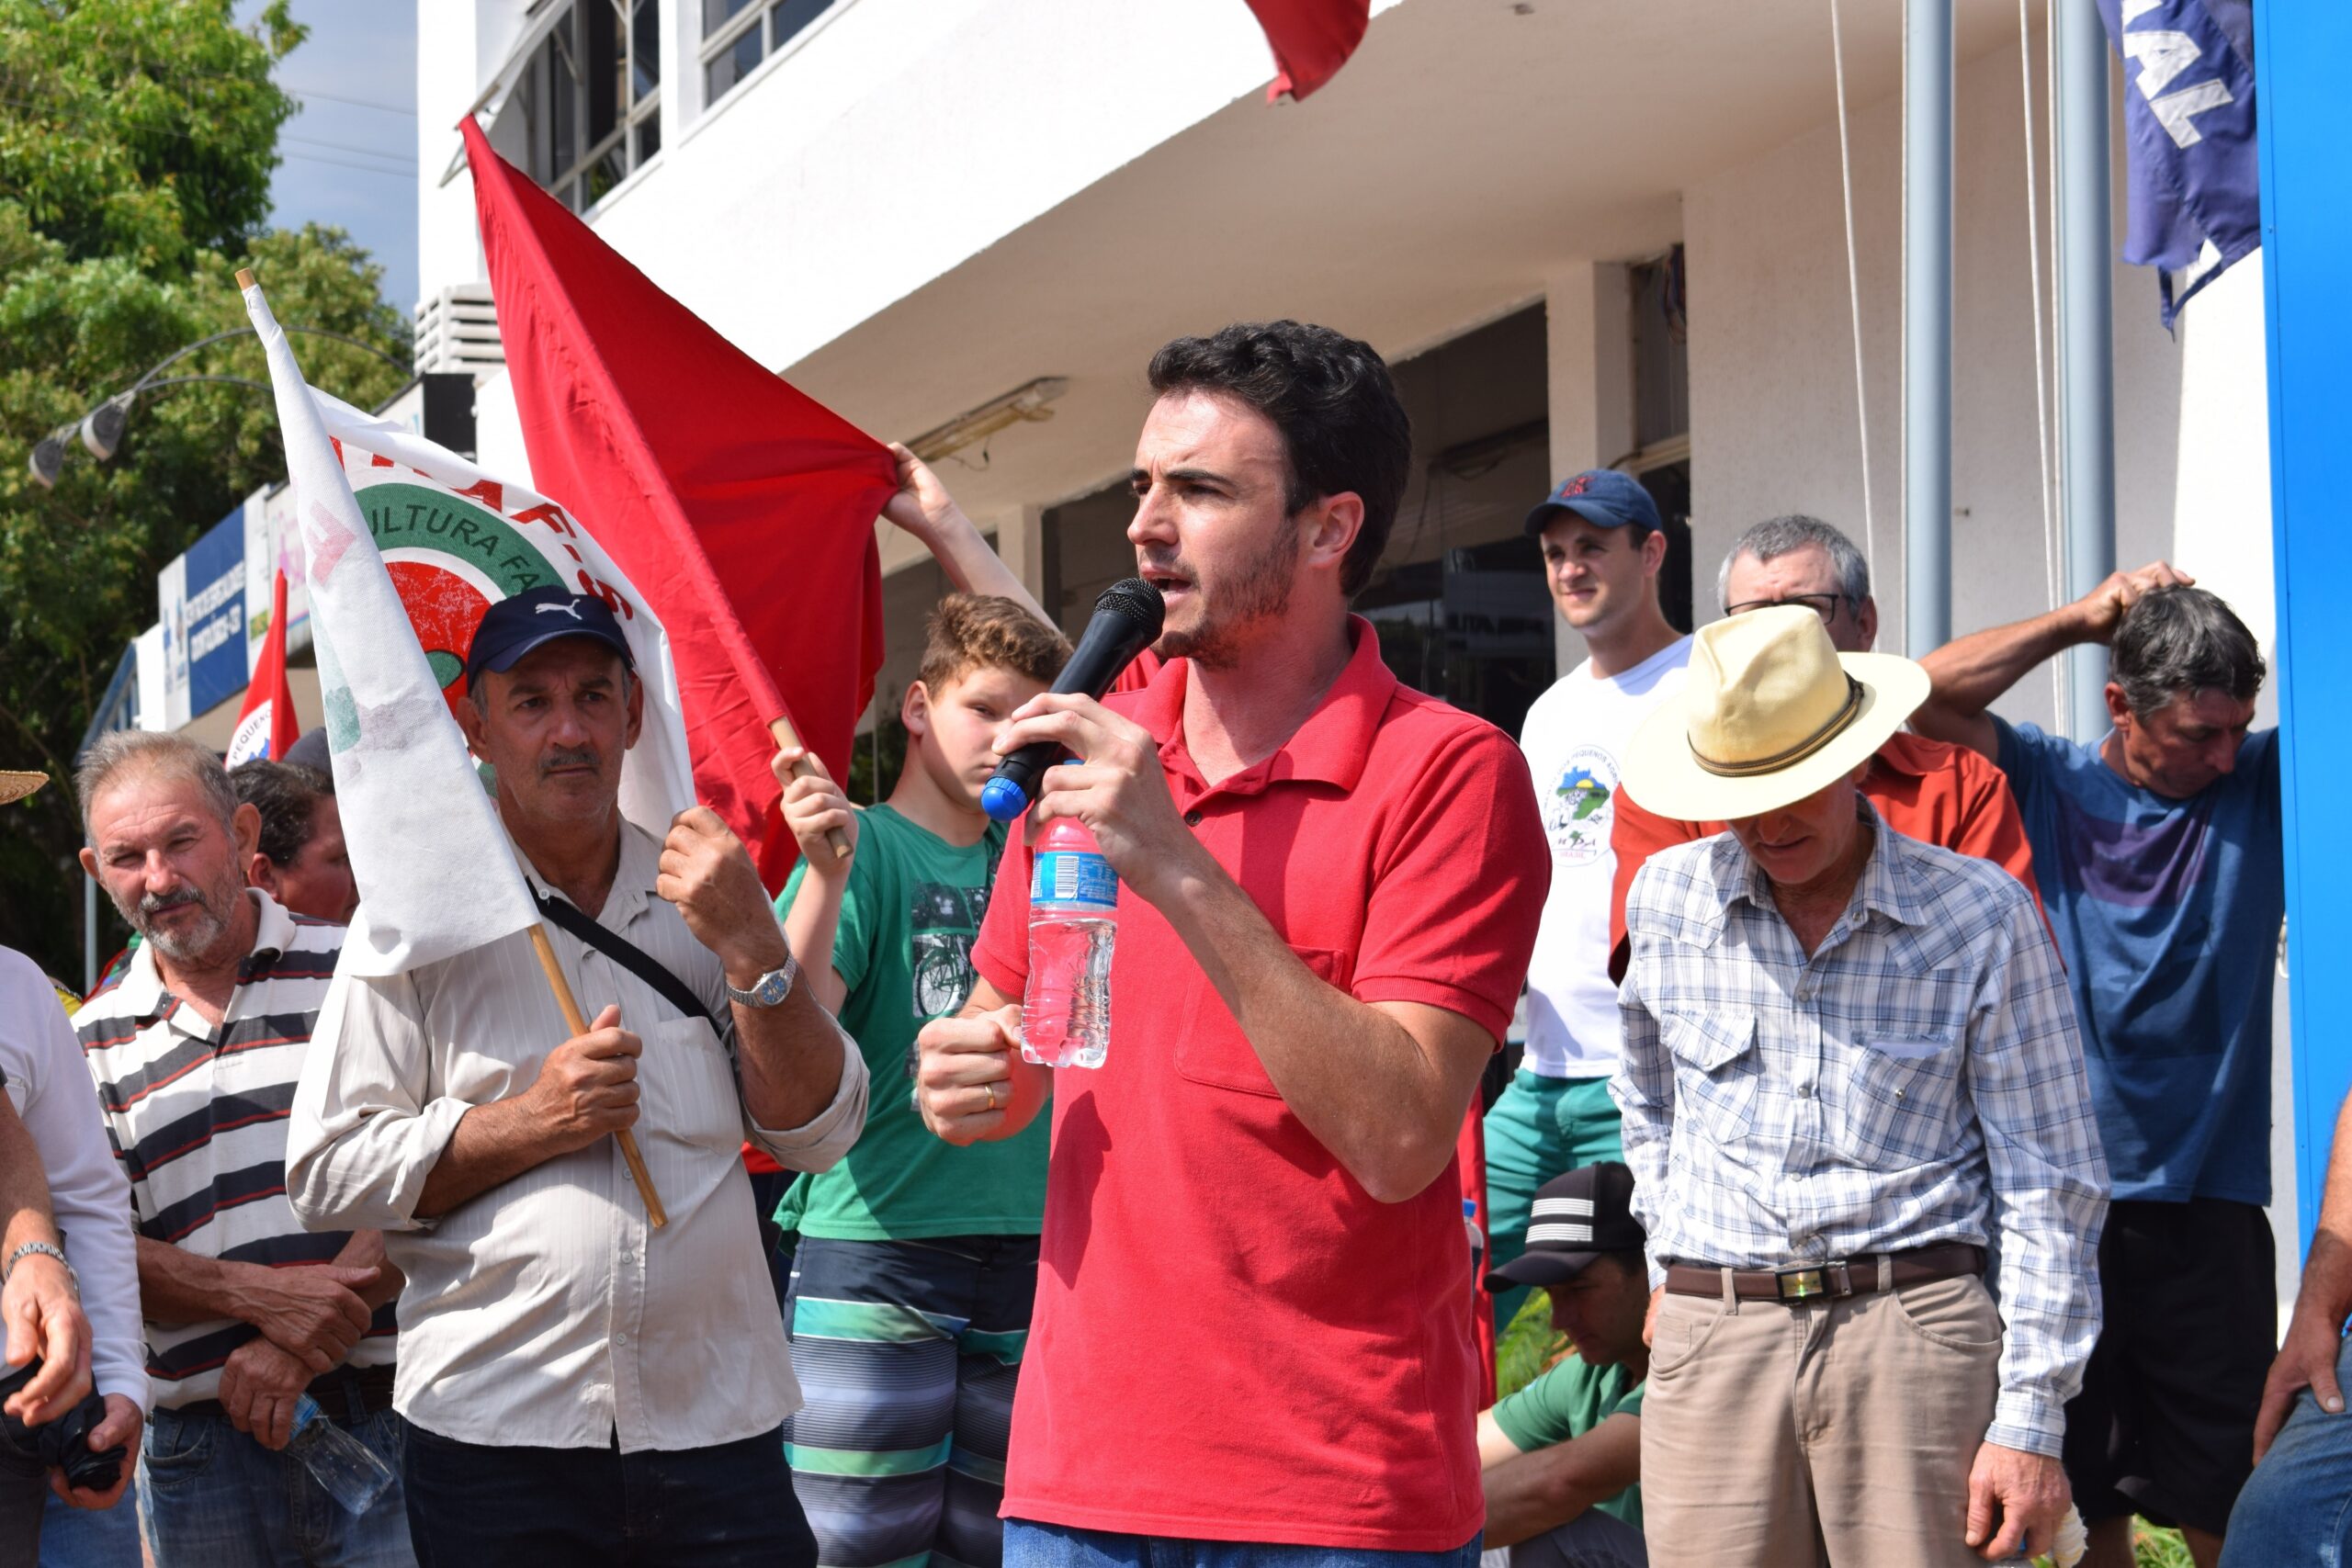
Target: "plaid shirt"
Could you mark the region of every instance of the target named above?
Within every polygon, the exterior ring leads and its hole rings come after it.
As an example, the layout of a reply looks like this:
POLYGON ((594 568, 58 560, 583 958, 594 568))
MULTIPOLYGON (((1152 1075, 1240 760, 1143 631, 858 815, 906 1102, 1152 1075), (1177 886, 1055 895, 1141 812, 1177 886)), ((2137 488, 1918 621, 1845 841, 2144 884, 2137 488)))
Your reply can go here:
POLYGON ((2101 1318, 2095 1255, 2109 1191, 2073 1009, 2056 952, 2029 895, 2000 868, 1885 830, 1863 802, 1875 843, 1849 907, 1809 958, 1772 901, 1769 882, 1729 832, 1661 852, 1640 873, 1627 899, 1632 963, 1621 992, 1625 1058, 1611 1090, 1623 1111, 1623 1141, 1656 1274, 1661 1259, 1770 1269, 1957 1241, 1995 1247, 2005 1334, 1991 1442, 2054 1456, 2101 1318))

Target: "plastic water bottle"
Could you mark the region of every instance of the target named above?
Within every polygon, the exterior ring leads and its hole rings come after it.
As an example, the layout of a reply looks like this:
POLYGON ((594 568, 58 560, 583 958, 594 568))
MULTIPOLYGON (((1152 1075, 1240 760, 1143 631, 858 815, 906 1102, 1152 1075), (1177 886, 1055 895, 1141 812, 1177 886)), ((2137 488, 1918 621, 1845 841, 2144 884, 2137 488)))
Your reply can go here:
POLYGON ((336 1427, 307 1393, 298 1399, 292 1434, 285 1451, 299 1461, 344 1510, 356 1516, 366 1513, 392 1484, 394 1478, 389 1468, 356 1438, 336 1427))
POLYGON ((1035 848, 1031 892, 1030 961, 1022 1022, 1022 1055, 1028 1062, 1053 1066, 1101 1067, 1106 1056, 1110 1018, 1109 982, 1115 938, 1117 879, 1091 832, 1077 818, 1057 818, 1043 831, 1035 848))

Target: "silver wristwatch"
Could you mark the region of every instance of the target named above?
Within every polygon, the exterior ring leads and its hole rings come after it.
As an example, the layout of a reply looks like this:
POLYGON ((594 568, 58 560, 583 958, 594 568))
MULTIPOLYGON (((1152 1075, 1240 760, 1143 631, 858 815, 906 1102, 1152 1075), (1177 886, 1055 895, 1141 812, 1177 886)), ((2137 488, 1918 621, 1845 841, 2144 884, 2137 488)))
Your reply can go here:
POLYGON ((0 1282, 4 1282, 13 1271, 18 1261, 28 1254, 39 1254, 53 1258, 65 1269, 70 1284, 76 1298, 80 1295, 78 1275, 61 1247, 43 1241, 31 1241, 19 1246, 0 1267, 0 1282))
POLYGON ((748 989, 736 987, 729 982, 725 982, 727 993, 734 1003, 747 1008, 763 1009, 778 1005, 790 994, 797 980, 799 970, 796 956, 788 955, 784 964, 764 974, 748 989))

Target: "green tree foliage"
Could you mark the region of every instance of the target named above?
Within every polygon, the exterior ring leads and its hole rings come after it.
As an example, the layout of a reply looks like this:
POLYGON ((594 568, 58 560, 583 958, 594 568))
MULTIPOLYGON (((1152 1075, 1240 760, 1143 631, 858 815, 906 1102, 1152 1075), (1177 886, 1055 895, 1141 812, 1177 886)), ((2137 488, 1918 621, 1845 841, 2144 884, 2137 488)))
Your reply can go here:
MULTIPOLYGON (((135 404, 116 457, 100 464, 72 440, 54 491, 37 484, 24 461, 37 441, 137 382, 149 368, 190 343, 248 324, 232 273, 252 265, 281 321, 349 335, 406 361, 405 320, 379 298, 380 271, 340 230, 265 231, 277 134, 298 106, 271 81, 272 69, 304 36, 278 0, 246 31, 233 24, 231 0, 0 0, 0 765, 46 768, 54 784, 25 805, 0 810, 0 941, 78 980, 80 824, 69 776, 78 741, 130 639, 156 619, 155 572, 256 489, 284 477, 274 412, 266 395, 233 384, 189 384, 156 390, 135 404)), ((311 383, 367 407, 397 391, 403 374, 367 352, 315 336, 295 340, 311 383)), ((258 344, 243 336, 198 351, 166 371, 267 379, 258 344)))

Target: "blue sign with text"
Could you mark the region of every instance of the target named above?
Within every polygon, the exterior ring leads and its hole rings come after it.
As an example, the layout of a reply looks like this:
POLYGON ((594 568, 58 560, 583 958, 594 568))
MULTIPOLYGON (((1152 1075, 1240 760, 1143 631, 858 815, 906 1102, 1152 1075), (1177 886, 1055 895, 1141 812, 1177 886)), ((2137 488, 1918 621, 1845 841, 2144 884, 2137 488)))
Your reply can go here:
POLYGON ((188 713, 193 718, 243 691, 249 678, 244 620, 246 555, 243 511, 241 506, 200 537, 185 555, 185 631, 188 673, 188 713))

